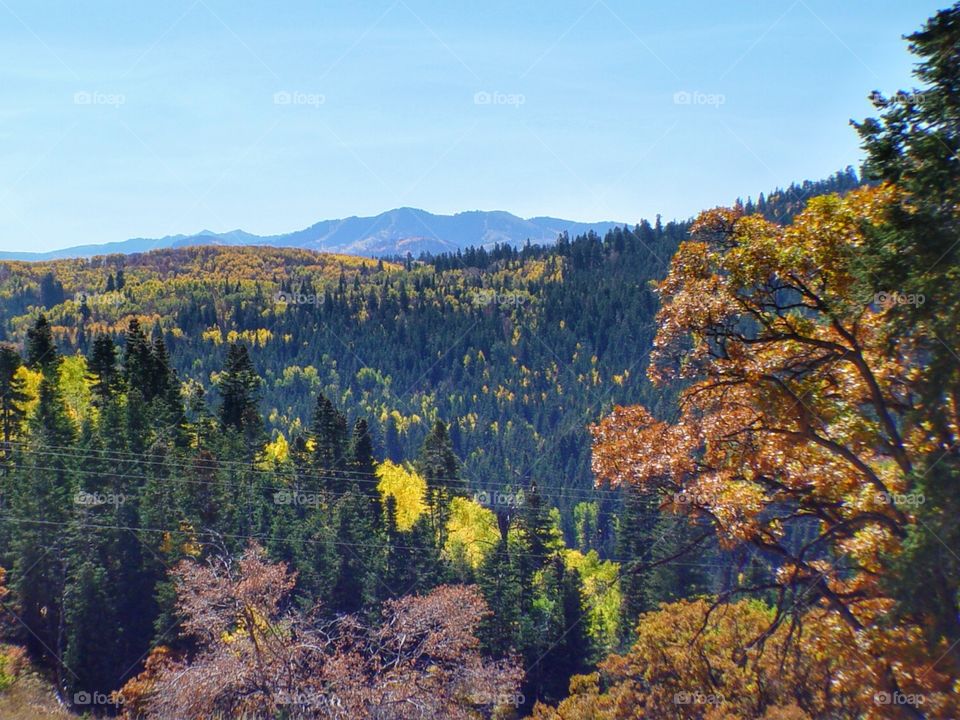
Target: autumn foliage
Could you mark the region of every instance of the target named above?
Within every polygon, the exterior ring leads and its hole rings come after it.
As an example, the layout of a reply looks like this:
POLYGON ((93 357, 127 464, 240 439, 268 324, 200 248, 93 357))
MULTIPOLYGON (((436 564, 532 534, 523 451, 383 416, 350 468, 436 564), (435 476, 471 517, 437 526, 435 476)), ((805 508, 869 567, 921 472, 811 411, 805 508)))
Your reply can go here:
MULTIPOLYGON (((769 644, 783 629, 828 623, 834 653, 843 648, 870 648, 863 658, 871 670, 857 678, 865 694, 902 692, 921 675, 928 681, 943 674, 946 689, 956 670, 944 640, 925 649, 922 617, 905 618, 894 628, 886 622, 893 607, 884 583, 923 499, 915 494, 915 470, 933 454, 958 442, 957 426, 938 427, 915 420, 919 400, 911 385, 920 359, 911 335, 890 333, 884 316, 890 309, 888 298, 866 295, 858 258, 869 233, 875 232, 900 200, 897 189, 886 185, 837 196, 814 198, 790 226, 782 227, 734 209, 707 211, 697 220, 693 239, 682 244, 660 289, 662 304, 649 375, 657 383, 683 382, 676 422, 660 421, 642 407, 619 407, 594 429, 594 468, 601 481, 635 484, 658 495, 663 508, 687 517, 716 538, 724 549, 745 548, 777 567, 771 578, 727 590, 711 608, 720 614, 733 611, 720 603, 736 594, 765 591, 776 599, 774 613, 736 644, 748 651, 769 644)), ((850 690, 824 674, 828 694, 841 697, 850 690)), ((956 418, 955 399, 944 396, 942 412, 956 418)), ((806 713, 817 716, 815 701, 800 702, 806 713)), ((929 587, 924 592, 943 592, 950 601, 948 588, 929 587)))
POLYGON ((195 649, 178 658, 165 648, 154 650, 143 674, 131 681, 122 692, 129 717, 165 719, 170 718, 468 718, 515 701, 522 673, 512 664, 481 659, 475 629, 489 611, 475 587, 442 585, 423 597, 408 597, 385 603, 382 621, 372 628, 351 615, 322 622, 287 605, 295 579, 283 563, 268 563, 262 549, 254 544, 240 559, 218 558, 205 562, 183 561, 176 570, 178 607, 184 636, 195 649))
POLYGON ((812 720, 822 718, 853 720, 899 717, 909 700, 928 717, 955 717, 959 706, 947 679, 939 672, 929 671, 916 651, 920 644, 912 637, 887 630, 855 638, 838 615, 822 608, 808 611, 801 626, 779 626, 760 647, 752 642, 769 628, 775 612, 758 601, 742 600, 712 612, 710 603, 703 599, 669 604, 640 618, 635 646, 623 656, 615 655, 601 663, 599 673, 572 679, 570 696, 555 709, 540 705, 534 711, 534 720, 622 720, 642 718, 678 718, 696 720, 759 718, 766 720, 812 720), (875 689, 878 681, 876 654, 894 650, 905 665, 920 668, 906 679, 898 694, 875 689))

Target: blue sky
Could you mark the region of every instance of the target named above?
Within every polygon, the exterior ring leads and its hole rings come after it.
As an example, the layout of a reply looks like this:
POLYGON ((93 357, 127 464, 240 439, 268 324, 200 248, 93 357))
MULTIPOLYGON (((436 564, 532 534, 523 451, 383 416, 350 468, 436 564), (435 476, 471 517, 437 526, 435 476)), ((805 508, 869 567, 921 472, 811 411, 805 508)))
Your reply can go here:
POLYGON ((37 250, 180 233, 241 228, 261 235, 296 230, 323 219, 376 213, 402 205, 443 213, 484 208, 585 220, 634 221, 657 214, 685 218, 700 210, 798 180, 819 178, 861 159, 856 136, 846 122, 872 114, 866 94, 911 86, 911 58, 902 39, 947 1, 847 0, 642 1, 592 0, 537 2, 392 0, 361 2, 225 2, 218 0, 168 0, 163 3, 0 1, 0 250, 37 250))

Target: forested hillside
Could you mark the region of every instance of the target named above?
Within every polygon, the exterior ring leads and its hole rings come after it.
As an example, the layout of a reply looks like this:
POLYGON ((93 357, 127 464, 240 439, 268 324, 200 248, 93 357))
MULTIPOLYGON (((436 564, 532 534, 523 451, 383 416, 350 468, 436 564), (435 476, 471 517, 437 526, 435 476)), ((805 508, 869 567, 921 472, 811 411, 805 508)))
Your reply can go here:
MULTIPOLYGON (((196 557, 245 555, 244 574, 274 578, 253 588, 251 624, 268 616, 310 635, 293 611, 341 618, 333 632, 346 643, 388 631, 375 625, 381 609, 394 608, 401 623, 413 609, 401 599, 414 592, 450 622, 462 622, 470 637, 450 666, 490 662, 488 683, 474 686, 468 706, 530 709, 534 701, 562 699, 569 678, 629 640, 636 617, 660 602, 725 587, 746 559, 707 542, 700 561, 621 575, 645 557, 668 559, 692 535, 643 496, 593 484, 587 429, 618 404, 644 402, 665 420, 675 415, 675 387, 652 387, 644 372, 653 346, 657 300, 651 283, 662 280, 690 224, 657 222, 535 246, 381 261, 272 248, 189 248, 129 256, 0 266, 4 338, 0 360, 3 442, 0 547, 21 612, 13 633, 51 673, 55 685, 78 707, 99 699, 95 711, 116 711, 115 690, 131 703, 209 641, 200 630, 208 611, 190 600, 240 592, 230 564, 201 580, 182 564, 196 557), (476 582, 476 602, 450 585, 476 582)), ((369 704, 372 682, 336 689, 337 702, 369 704)), ((375 668, 383 660, 373 644, 341 650, 375 668)), ((227 672, 215 644, 195 673, 227 672)), ((292 656, 282 662, 316 668, 342 659, 292 656)), ((849 174, 807 189, 843 189, 849 174)), ((422 684, 415 655, 403 682, 422 684)), ((463 704, 437 687, 438 708, 463 704)), ((762 209, 788 214, 775 195, 762 209)))
POLYGON ((353 420, 363 415, 386 456, 394 460, 412 455, 435 420, 450 422, 454 448, 474 489, 505 488, 516 492, 535 478, 567 515, 592 485, 585 425, 617 402, 652 400, 642 370, 651 342, 656 304, 647 282, 661 275, 687 228, 682 224, 612 233, 606 240, 592 236, 565 241, 554 251, 501 249, 431 262, 385 263, 287 250, 210 248, 163 251, 146 255, 6 268, 3 280, 11 339, 21 341, 41 310, 50 322, 54 338, 65 355, 88 354, 100 332, 121 341, 133 316, 152 341, 162 340, 172 369, 196 391, 214 389, 231 343, 244 343, 263 382, 262 405, 268 428, 292 443, 307 425, 317 392, 327 396, 353 420), (452 260, 464 267, 438 269, 452 260))
MULTIPOLYGON (((669 413, 670 391, 651 391, 644 372, 653 336, 656 305, 650 282, 664 276, 669 260, 688 232, 688 223, 657 222, 600 236, 562 237, 555 247, 472 249, 458 254, 379 262, 289 249, 204 247, 32 264, 0 263, 0 328, 6 339, 20 344, 42 311, 64 356, 88 355, 98 333, 121 341, 133 317, 152 341, 163 339, 170 366, 193 392, 213 391, 230 342, 245 342, 263 382, 261 407, 268 429, 294 441, 309 419, 314 395, 321 391, 352 419, 364 416, 385 456, 395 460, 413 453, 436 418, 451 423, 452 443, 473 489, 522 489, 534 479, 562 513, 570 536, 573 508, 593 485, 585 427, 617 403, 640 402, 669 413)), ((850 170, 822 183, 807 183, 760 197, 756 211, 787 220, 804 198, 857 185, 850 170)), ((608 517, 600 543, 611 550, 608 517)))

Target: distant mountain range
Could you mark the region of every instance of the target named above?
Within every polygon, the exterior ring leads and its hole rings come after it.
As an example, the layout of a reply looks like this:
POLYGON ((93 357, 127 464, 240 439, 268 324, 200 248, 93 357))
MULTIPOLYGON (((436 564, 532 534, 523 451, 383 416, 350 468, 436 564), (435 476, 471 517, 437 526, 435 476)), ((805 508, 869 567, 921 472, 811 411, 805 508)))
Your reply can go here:
POLYGON ((437 215, 419 209, 405 207, 387 211, 373 217, 356 217, 321 221, 305 229, 280 235, 260 236, 237 229, 223 234, 205 230, 193 235, 174 235, 157 239, 137 238, 111 243, 77 246, 46 252, 0 252, 0 260, 23 260, 32 261, 114 254, 133 254, 157 249, 202 245, 223 245, 230 246, 259 245, 300 248, 373 257, 411 254, 451 252, 471 246, 491 246, 496 243, 518 245, 528 240, 535 243, 553 243, 561 232, 566 232, 572 237, 592 230, 601 235, 621 223, 609 222, 585 223, 549 217, 521 218, 504 211, 472 211, 448 215, 437 215))

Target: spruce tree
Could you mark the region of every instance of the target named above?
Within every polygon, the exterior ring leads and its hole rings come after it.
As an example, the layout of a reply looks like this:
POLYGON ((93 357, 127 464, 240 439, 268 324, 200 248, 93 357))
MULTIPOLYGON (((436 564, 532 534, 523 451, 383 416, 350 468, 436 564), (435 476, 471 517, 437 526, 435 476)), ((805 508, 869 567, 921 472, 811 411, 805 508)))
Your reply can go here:
MULTIPOLYGON (((10 521, 16 529, 12 537, 12 586, 21 602, 21 622, 29 629, 28 647, 39 656, 53 652, 56 658, 63 658, 66 641, 63 597, 67 586, 67 574, 70 560, 67 556, 64 529, 68 527, 77 489, 75 458, 65 451, 75 440, 75 430, 67 415, 56 379, 46 375, 40 380, 37 409, 30 421, 30 441, 23 463, 17 468, 12 486, 10 521)), ((55 663, 58 685, 64 686, 66 670, 59 661, 55 663)))
POLYGON ((133 317, 129 322, 126 334, 122 361, 124 378, 127 386, 132 390, 137 389, 147 403, 153 398, 153 375, 154 365, 149 343, 137 319, 133 317))
POLYGON ((92 351, 87 363, 89 375, 92 382, 91 389, 96 398, 97 403, 102 407, 119 388, 121 376, 117 364, 117 349, 112 338, 104 334, 100 334, 95 337, 92 351))
POLYGON ((383 515, 380 494, 377 488, 376 467, 373 442, 369 432, 366 420, 360 418, 355 422, 351 441, 350 458, 350 472, 361 492, 367 499, 368 517, 373 530, 379 531, 383 525, 383 515))
POLYGON ((151 389, 155 407, 153 415, 157 427, 157 431, 169 439, 170 443, 177 446, 184 446, 187 441, 187 427, 184 403, 181 394, 181 384, 173 367, 163 338, 158 336, 153 343, 151 353, 153 372, 151 383, 151 389))
POLYGON ((423 442, 416 463, 417 470, 425 480, 427 488, 426 503, 433 531, 438 539, 438 546, 442 548, 445 543, 447 522, 449 518, 451 500, 455 497, 466 495, 466 483, 460 478, 459 461, 453 451, 446 425, 442 421, 437 420, 423 442))
POLYGON ((623 505, 617 521, 617 557, 621 566, 621 592, 622 596, 619 628, 621 643, 625 647, 632 645, 637 620, 641 614, 656 607, 650 596, 650 565, 655 539, 654 535, 658 516, 658 504, 655 496, 643 492, 632 484, 626 484, 623 493, 623 505))
POLYGON ((343 494, 349 486, 346 473, 348 460, 347 431, 346 419, 327 397, 322 394, 318 394, 311 425, 311 432, 314 445, 314 467, 320 475, 325 488, 336 494, 343 494))
POLYGON ((550 656, 551 679, 554 684, 554 696, 563 696, 566 692, 569 680, 573 675, 581 674, 587 671, 593 659, 594 649, 589 633, 588 607, 585 598, 582 579, 578 570, 574 568, 567 568, 559 555, 554 561, 554 572, 559 579, 559 614, 562 623, 559 641, 550 656))
POLYGON ((246 346, 241 343, 230 343, 224 368, 217 380, 217 386, 221 399, 219 418, 221 426, 225 429, 235 430, 243 436, 247 442, 248 450, 257 451, 263 444, 263 422, 259 412, 260 389, 262 381, 255 371, 246 346))
POLYGON ((381 541, 370 519, 368 498, 361 493, 357 485, 353 485, 350 490, 337 501, 335 512, 337 547, 340 558, 337 580, 332 592, 332 606, 339 612, 354 613, 371 606, 377 595, 377 585, 382 572, 381 541))
POLYGON ((375 472, 376 466, 375 462, 373 441, 370 435, 366 419, 361 418, 355 421, 351 443, 351 458, 350 467, 351 473, 369 484, 375 481, 375 472))
POLYGON ((27 358, 26 363, 31 369, 41 371, 46 375, 55 374, 61 360, 57 347, 52 334, 52 329, 45 315, 41 313, 32 328, 28 329, 26 345, 27 358))
POLYGON ((118 688, 122 671, 148 648, 152 608, 137 606, 144 598, 149 599, 152 588, 135 582, 142 575, 142 562, 137 541, 130 531, 119 528, 136 528, 136 498, 139 479, 126 461, 116 460, 116 453, 124 451, 122 428, 117 427, 116 401, 111 401, 101 412, 98 425, 91 420, 85 421, 76 445, 80 477, 75 504, 65 533, 66 583, 64 592, 65 644, 65 663, 74 673, 67 678, 68 695, 80 691, 108 691, 118 688), (140 641, 133 650, 129 645, 135 639, 140 641), (113 632, 103 633, 102 627, 112 628, 113 632))
POLYGON ((40 285, 40 303, 45 309, 49 309, 64 302, 65 298, 64 288, 61 282, 57 280, 52 272, 48 272, 41 278, 40 285))
POLYGON ((393 598, 416 592, 423 592, 434 587, 444 579, 444 570, 439 547, 431 524, 426 514, 421 515, 407 532, 399 531, 396 526, 396 508, 393 498, 388 498, 386 516, 386 536, 388 548, 384 586, 393 598))
POLYGON ((19 438, 26 415, 23 404, 30 398, 24 391, 25 385, 24 380, 17 374, 23 362, 14 347, 3 343, 0 347, 0 438, 3 442, 3 446, 0 450, 0 461, 6 467, 12 453, 11 442, 19 438))
POLYGON ((523 499, 523 505, 519 517, 519 525, 524 545, 524 550, 521 561, 521 571, 525 587, 531 587, 533 575, 544 567, 551 556, 562 547, 562 540, 556 528, 550 512, 550 507, 542 496, 537 483, 533 480, 523 499))
POLYGON ((384 425, 383 433, 386 458, 395 463, 401 462, 403 458, 403 449, 397 425, 393 415, 389 415, 384 425))
POLYGON ((520 648, 521 643, 522 619, 520 576, 516 562, 509 550, 509 545, 506 537, 501 537, 493 551, 486 556, 478 571, 478 584, 491 611, 490 615, 483 619, 480 629, 480 634, 485 650, 495 657, 504 657, 520 648))
POLYGON ((65 633, 63 662, 71 671, 65 674, 67 697, 72 697, 79 692, 104 692, 116 689, 119 659, 114 655, 116 639, 125 629, 115 624, 117 619, 106 593, 111 583, 95 554, 79 561, 78 567, 73 568, 64 595, 64 621, 65 633))

